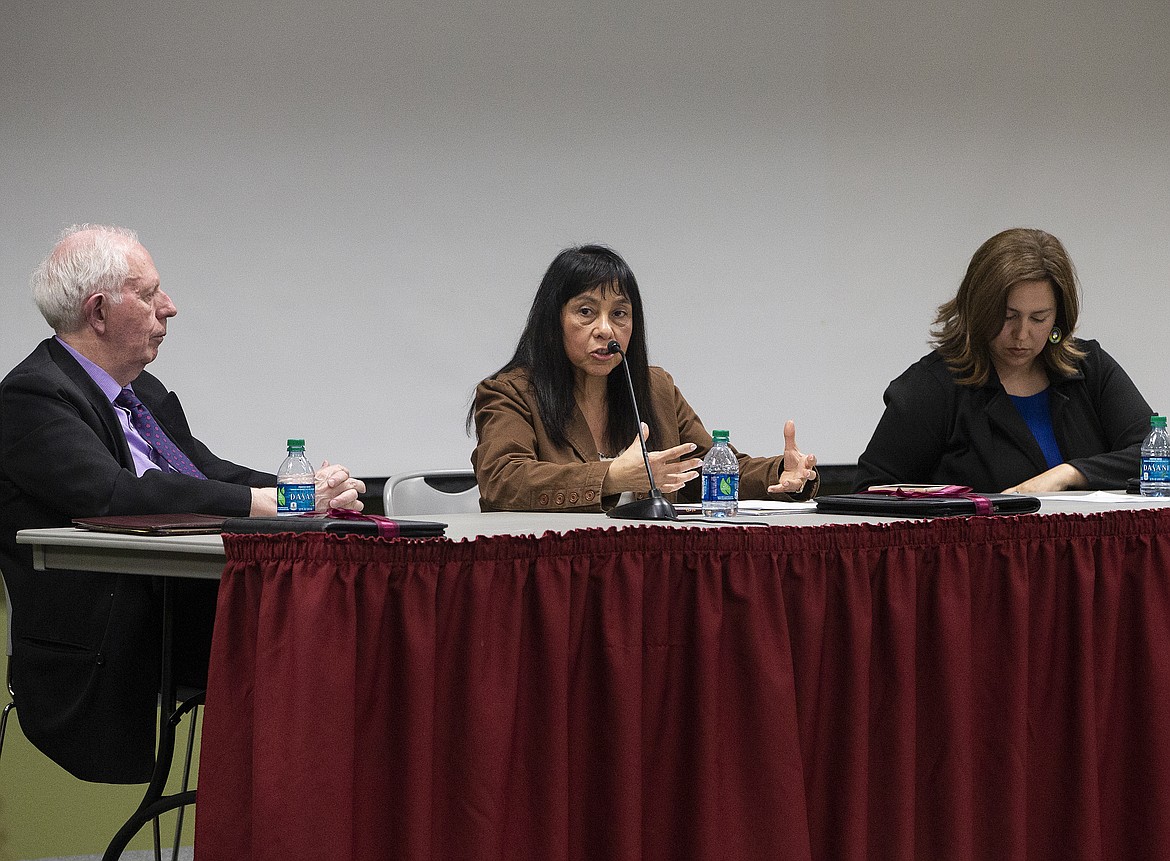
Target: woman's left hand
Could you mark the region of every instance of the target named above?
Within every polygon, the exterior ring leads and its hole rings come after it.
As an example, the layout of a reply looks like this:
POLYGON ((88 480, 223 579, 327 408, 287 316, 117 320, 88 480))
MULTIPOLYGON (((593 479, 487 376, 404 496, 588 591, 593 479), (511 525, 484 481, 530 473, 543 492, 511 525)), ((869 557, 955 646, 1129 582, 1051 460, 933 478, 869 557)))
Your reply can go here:
POLYGON ((1008 489, 1003 492, 1010 493, 1029 494, 1069 490, 1082 489, 1087 486, 1087 481, 1081 472, 1067 463, 1063 463, 1008 489))
POLYGON ((779 483, 768 488, 769 493, 785 493, 792 494, 799 493, 807 481, 813 480, 817 477, 815 455, 806 455, 798 449, 795 439, 795 423, 789 419, 784 426, 784 436, 785 442, 783 468, 780 477, 779 483))

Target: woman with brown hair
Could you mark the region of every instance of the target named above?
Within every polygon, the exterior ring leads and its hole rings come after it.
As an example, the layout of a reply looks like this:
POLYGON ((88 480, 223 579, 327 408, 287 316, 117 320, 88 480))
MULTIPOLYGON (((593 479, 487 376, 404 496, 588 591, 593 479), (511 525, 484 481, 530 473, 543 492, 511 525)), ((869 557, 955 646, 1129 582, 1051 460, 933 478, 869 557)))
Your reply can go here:
POLYGON ((892 382, 884 394, 886 410, 858 464, 857 488, 890 483, 938 483, 968 485, 977 491, 1034 493, 1078 489, 1122 488, 1138 474, 1141 443, 1149 429, 1150 407, 1122 368, 1096 341, 1073 338, 1079 311, 1078 284, 1072 264, 1060 240, 1042 230, 1014 228, 995 235, 976 250, 956 296, 939 308, 933 333, 935 349, 892 382))

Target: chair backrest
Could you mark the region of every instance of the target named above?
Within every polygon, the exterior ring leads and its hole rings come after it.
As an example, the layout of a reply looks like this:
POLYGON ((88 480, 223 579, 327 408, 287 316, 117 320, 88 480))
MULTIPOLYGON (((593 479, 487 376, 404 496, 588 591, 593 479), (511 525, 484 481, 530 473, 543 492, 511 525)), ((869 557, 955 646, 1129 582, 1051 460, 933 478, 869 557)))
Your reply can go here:
POLYGON ((480 496, 474 472, 470 470, 433 470, 405 473, 391 476, 386 482, 384 490, 384 508, 386 516, 402 516, 478 512, 480 496))

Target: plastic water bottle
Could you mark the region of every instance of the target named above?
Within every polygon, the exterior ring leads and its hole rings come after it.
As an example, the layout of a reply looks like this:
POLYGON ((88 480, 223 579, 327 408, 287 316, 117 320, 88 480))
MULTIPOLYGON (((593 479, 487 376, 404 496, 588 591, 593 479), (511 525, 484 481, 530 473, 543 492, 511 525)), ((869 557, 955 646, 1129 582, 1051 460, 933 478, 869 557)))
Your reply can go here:
POLYGON ((714 444, 705 456, 702 466, 702 510, 704 515, 714 517, 724 517, 736 515, 738 510, 738 498, 739 468, 737 459, 729 446, 729 435, 727 430, 713 430, 712 435, 714 444))
POLYGON ((1150 419, 1151 431, 1142 444, 1141 452, 1140 491, 1142 496, 1165 497, 1170 496, 1170 433, 1167 429, 1167 417, 1160 415, 1153 415, 1150 419))
POLYGON ((301 439, 288 439, 287 444, 287 456, 279 467, 277 474, 277 515, 296 515, 315 511, 315 472, 305 453, 305 441, 301 439))

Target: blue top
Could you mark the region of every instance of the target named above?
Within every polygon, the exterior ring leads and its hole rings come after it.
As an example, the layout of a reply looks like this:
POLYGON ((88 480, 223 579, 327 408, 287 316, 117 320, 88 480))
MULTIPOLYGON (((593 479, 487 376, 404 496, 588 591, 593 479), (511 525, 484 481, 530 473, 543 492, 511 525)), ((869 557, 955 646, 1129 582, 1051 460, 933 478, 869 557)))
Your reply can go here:
POLYGON ((1023 418, 1040 447, 1049 468, 1055 467, 1064 461, 1055 437, 1049 406, 1049 390, 1045 389, 1034 395, 1026 397, 1008 395, 1023 418))

